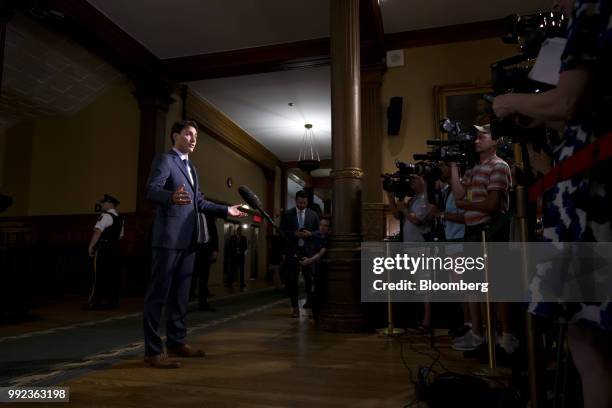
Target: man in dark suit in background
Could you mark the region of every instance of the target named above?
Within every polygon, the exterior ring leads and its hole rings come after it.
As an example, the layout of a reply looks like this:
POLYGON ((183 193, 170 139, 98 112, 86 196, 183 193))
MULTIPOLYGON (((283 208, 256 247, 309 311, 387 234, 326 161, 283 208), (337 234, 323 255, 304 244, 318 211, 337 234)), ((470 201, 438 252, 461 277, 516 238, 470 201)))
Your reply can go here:
POLYGON ((173 124, 171 131, 172 149, 168 152, 159 155, 154 159, 146 188, 146 197, 157 206, 152 235, 152 270, 150 283, 146 295, 143 315, 145 344, 145 363, 156 368, 179 368, 181 363, 166 360, 162 340, 158 331, 162 309, 166 304, 166 346, 168 354, 180 357, 204 357, 204 352, 192 349, 186 342, 186 329, 185 322, 191 279, 194 267, 196 245, 206 243, 209 238, 205 217, 200 217, 197 213, 207 213, 211 216, 224 217, 228 215, 239 217, 245 216, 236 205, 231 207, 216 204, 206 200, 199 189, 197 171, 189 161, 188 156, 196 146, 198 128, 196 122, 185 120, 173 124))
POLYGON ((232 275, 235 280, 237 275, 239 281, 241 291, 246 287, 244 270, 247 247, 248 247, 247 238, 242 235, 242 227, 237 225, 235 234, 230 237, 229 249, 232 259, 233 270, 232 275))
POLYGON ((234 272, 233 261, 233 254, 231 253, 230 246, 231 240, 234 234, 234 225, 229 225, 226 234, 225 233, 224 252, 223 280, 225 288, 231 288, 233 284, 235 277, 233 276, 234 272))
MULTIPOLYGON (((296 207, 287 210, 282 216, 280 228, 288 238, 288 241, 285 248, 285 255, 284 270, 286 282, 286 287, 291 300, 292 312, 292 317, 299 317, 298 298, 298 282, 300 267, 299 260, 304 257, 310 257, 314 255, 315 251, 311 236, 314 231, 318 230, 319 222, 319 218, 315 211, 308 208, 308 195, 304 190, 300 190, 295 195, 296 207)), ((305 266, 301 269, 304 277, 307 300, 303 307, 309 309, 311 302, 312 277, 309 266, 305 266)))

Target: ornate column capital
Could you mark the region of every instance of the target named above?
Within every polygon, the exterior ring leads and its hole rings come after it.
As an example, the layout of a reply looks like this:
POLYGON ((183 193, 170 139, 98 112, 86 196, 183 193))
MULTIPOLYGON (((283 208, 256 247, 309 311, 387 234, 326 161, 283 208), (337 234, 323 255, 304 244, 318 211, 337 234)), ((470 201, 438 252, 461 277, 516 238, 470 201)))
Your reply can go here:
POLYGON ((334 180, 345 179, 355 179, 359 180, 363 178, 365 172, 361 168, 353 167, 344 168, 331 171, 330 175, 334 180))

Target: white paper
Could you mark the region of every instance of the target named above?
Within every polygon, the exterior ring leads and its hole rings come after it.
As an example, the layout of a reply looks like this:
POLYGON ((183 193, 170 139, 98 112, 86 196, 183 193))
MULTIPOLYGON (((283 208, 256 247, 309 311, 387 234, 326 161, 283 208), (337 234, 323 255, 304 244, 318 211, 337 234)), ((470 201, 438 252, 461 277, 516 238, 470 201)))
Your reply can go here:
POLYGON ((563 38, 556 37, 554 38, 546 39, 543 43, 540 50, 535 64, 528 75, 529 79, 540 82, 552 85, 557 85, 559 80, 559 72, 561 65, 561 56, 565 48, 567 40, 563 38))

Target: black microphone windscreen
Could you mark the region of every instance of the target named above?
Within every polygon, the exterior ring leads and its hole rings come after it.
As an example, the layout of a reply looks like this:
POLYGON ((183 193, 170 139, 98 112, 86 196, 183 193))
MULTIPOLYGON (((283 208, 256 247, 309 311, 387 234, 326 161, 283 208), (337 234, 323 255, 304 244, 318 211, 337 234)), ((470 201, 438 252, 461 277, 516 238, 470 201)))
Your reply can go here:
POLYGON ((255 209, 261 209, 263 208, 262 204, 260 200, 248 187, 243 185, 238 188, 238 191, 240 195, 246 202, 249 206, 254 208, 255 209))

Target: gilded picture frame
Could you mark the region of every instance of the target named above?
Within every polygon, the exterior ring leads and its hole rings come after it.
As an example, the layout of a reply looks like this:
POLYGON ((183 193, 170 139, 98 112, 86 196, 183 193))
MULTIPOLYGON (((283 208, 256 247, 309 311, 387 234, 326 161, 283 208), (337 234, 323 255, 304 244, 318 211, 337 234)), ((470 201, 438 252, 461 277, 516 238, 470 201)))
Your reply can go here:
POLYGON ((463 83, 435 86, 433 90, 434 102, 434 126, 436 139, 446 139, 447 135, 440 131, 440 123, 443 118, 448 118, 459 121, 466 127, 476 124, 480 125, 491 122, 491 108, 489 103, 483 99, 483 95, 492 93, 491 85, 487 82, 481 83, 463 83))

